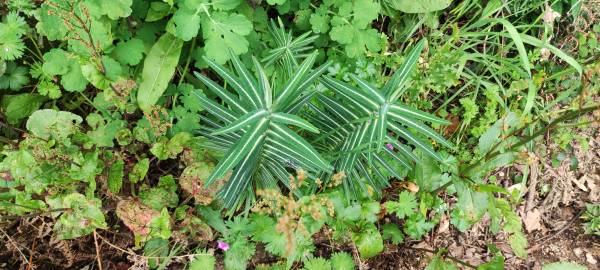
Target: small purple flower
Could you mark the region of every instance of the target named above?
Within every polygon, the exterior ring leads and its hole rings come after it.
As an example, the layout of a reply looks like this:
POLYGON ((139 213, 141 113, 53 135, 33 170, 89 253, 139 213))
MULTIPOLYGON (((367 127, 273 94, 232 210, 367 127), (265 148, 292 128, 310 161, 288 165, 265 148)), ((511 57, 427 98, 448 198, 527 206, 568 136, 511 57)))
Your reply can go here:
POLYGON ((392 144, 391 143, 387 143, 386 146, 389 150, 394 150, 394 148, 392 144))
POLYGON ((230 247, 228 243, 222 241, 218 241, 217 243, 217 247, 222 250, 225 251, 227 251, 230 247))

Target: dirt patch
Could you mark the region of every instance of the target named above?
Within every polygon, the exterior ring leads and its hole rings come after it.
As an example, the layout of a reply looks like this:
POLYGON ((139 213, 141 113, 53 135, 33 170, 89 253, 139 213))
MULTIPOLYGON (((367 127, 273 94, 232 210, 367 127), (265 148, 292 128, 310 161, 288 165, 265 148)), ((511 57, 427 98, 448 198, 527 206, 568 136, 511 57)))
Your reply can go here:
MULTIPOLYGON (((600 198, 600 130, 597 125, 591 128, 577 131, 577 134, 586 139, 587 147, 578 142, 572 143, 572 148, 562 162, 553 165, 553 160, 562 149, 548 139, 538 146, 539 153, 533 156, 534 160, 530 167, 531 172, 527 192, 524 196, 524 201, 517 210, 523 221, 529 244, 527 259, 520 259, 513 254, 508 244, 506 235, 502 233, 494 235, 487 228, 485 220, 464 233, 447 226, 447 220, 443 220, 423 241, 406 243, 400 246, 388 245, 384 253, 368 261, 369 269, 423 269, 437 250, 447 249, 446 259, 454 258, 474 266, 489 261, 493 255, 488 252, 487 244, 492 244, 499 248, 506 259, 505 263, 506 269, 539 269, 545 264, 560 261, 568 261, 587 266, 589 270, 600 269, 600 236, 585 235, 580 216, 585 210, 585 203, 598 203, 600 198), (577 161, 577 166, 573 167, 573 161, 577 161)), ((507 188, 513 184, 509 179, 501 179, 507 188)), ((516 166, 508 169, 522 171, 524 166, 516 166)), ((469 267, 459 265, 462 270, 469 267)))

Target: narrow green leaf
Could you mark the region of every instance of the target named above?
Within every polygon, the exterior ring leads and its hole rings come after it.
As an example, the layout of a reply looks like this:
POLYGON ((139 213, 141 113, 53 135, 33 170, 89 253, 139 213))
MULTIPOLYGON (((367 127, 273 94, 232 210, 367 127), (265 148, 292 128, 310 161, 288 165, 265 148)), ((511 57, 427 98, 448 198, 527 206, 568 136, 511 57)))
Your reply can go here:
POLYGON ((282 108, 287 107, 287 102, 290 98, 294 96, 298 89, 297 87, 308 71, 312 66, 316 58, 317 53, 315 52, 305 59, 300 66, 286 84, 276 99, 274 103, 275 107, 282 108))
POLYGON ((314 159, 316 163, 318 163, 321 169, 328 171, 332 169, 331 165, 319 155, 317 151, 307 142, 290 129, 280 124, 272 123, 271 125, 273 134, 280 137, 285 140, 288 140, 289 142, 294 144, 296 150, 303 155, 311 159, 314 159))
POLYGON ((262 90, 263 88, 264 96, 264 103, 266 107, 266 108, 270 108, 272 104, 272 97, 273 93, 267 76, 262 66, 258 60, 254 57, 252 57, 253 62, 259 78, 259 85, 262 90))
POLYGON ((387 125, 388 119, 387 119, 389 107, 389 104, 385 103, 381 108, 379 112, 378 120, 376 124, 375 131, 376 135, 375 140, 380 142, 377 144, 376 151, 379 152, 383 147, 383 141, 386 137, 387 129, 387 125))
POLYGON ((265 153, 270 156, 271 156, 280 163, 288 164, 291 161, 296 163, 294 164, 300 168, 310 171, 321 171, 321 165, 317 164, 313 160, 308 158, 295 150, 293 145, 290 144, 290 142, 285 140, 280 137, 270 136, 267 141, 267 143, 265 146, 265 153))
POLYGON ((214 115, 218 117, 223 121, 229 123, 233 122, 237 118, 234 113, 224 108, 220 105, 210 99, 207 98, 198 91, 196 90, 192 92, 193 96, 197 98, 199 103, 209 112, 214 115))
POLYGON ((380 105, 371 100, 365 95, 351 86, 347 84, 332 78, 324 76, 321 81, 327 87, 334 91, 338 94, 346 99, 351 103, 357 107, 364 114, 368 114, 373 110, 377 109, 380 105))
POLYGON ((268 116, 268 111, 263 109, 248 113, 237 119, 229 125, 219 129, 211 134, 214 135, 224 134, 236 131, 244 128, 255 123, 260 119, 263 119, 267 114, 268 116))
POLYGON ((378 89, 377 89, 372 85, 370 83, 363 80, 354 74, 350 74, 350 76, 358 85, 361 89, 363 89, 366 94, 369 95, 370 99, 374 100, 378 103, 382 105, 385 101, 384 97, 380 94, 378 89))
POLYGON ((405 125, 415 129, 421 133, 433 139, 439 143, 447 147, 452 148, 453 146, 452 144, 436 132, 427 126, 423 125, 423 124, 406 117, 399 115, 391 115, 390 113, 390 117, 395 120, 404 124, 405 125))
POLYGON ((402 93, 404 89, 404 85, 408 79, 415 66, 420 55, 424 47, 425 39, 421 39, 409 53, 405 61, 398 71, 397 70, 390 80, 389 80, 383 88, 382 91, 386 96, 386 100, 390 103, 392 103, 399 98, 402 93))
POLYGON ((265 136, 265 132, 267 129, 269 121, 265 118, 263 118, 246 132, 242 137, 229 151, 219 162, 212 173, 207 180, 205 184, 207 186, 214 182, 216 180, 222 177, 231 169, 238 164, 238 162, 248 155, 252 150, 257 148, 262 142, 265 136))
POLYGON ((307 76, 303 78, 302 82, 296 87, 301 90, 307 87, 323 74, 332 63, 331 61, 327 61, 327 62, 316 68, 311 71, 307 76))
POLYGON ((274 113, 271 117, 274 122, 280 123, 286 125, 293 125, 314 133, 319 133, 319 129, 307 121, 295 115, 283 113, 274 113))
POLYGON ((203 57, 203 60, 206 61, 209 66, 232 87, 241 97, 241 101, 245 103, 250 106, 251 106, 251 110, 260 108, 259 104, 255 102, 251 95, 245 90, 242 82, 233 74, 222 66, 213 61, 207 57, 203 57))
POLYGON ((197 72, 194 72, 195 77, 197 78, 210 90, 221 98, 222 98, 224 102, 231 106, 235 109, 243 113, 247 113, 248 112, 242 105, 238 98, 207 77, 197 72))
POLYGON ((149 111, 151 106, 155 104, 164 92, 175 71, 181 51, 183 41, 166 32, 152 47, 145 60, 140 83, 137 95, 138 106, 144 111, 149 111))
POLYGON ((527 54, 527 52, 524 46, 523 41, 520 35, 515 27, 508 21, 504 19, 500 18, 493 19, 489 19, 493 22, 498 22, 502 24, 506 29, 510 36, 514 41, 522 63, 524 68, 528 75, 531 79, 531 69, 529 60, 527 54))
POLYGON ((258 104, 262 108, 266 107, 263 98, 264 94, 264 90, 258 88, 258 85, 254 79, 236 54, 231 50, 229 49, 230 57, 237 72, 240 77, 244 80, 241 82, 245 84, 244 90, 249 93, 247 95, 252 99, 254 104, 258 104))
POLYGON ((388 125, 388 126, 392 131, 399 135, 418 148, 422 150, 429 155, 433 157, 439 161, 443 161, 441 157, 437 152, 433 150, 430 143, 427 143, 422 141, 414 136, 414 135, 404 128, 392 122, 391 121, 388 125))
POLYGON ((255 142, 250 150, 243 158, 237 168, 233 173, 224 187, 220 190, 219 195, 224 201, 226 208, 233 208, 238 200, 242 191, 246 189, 250 183, 254 172, 253 168, 254 168, 258 160, 256 157, 257 153, 260 149, 264 136, 262 136, 261 139, 255 142))

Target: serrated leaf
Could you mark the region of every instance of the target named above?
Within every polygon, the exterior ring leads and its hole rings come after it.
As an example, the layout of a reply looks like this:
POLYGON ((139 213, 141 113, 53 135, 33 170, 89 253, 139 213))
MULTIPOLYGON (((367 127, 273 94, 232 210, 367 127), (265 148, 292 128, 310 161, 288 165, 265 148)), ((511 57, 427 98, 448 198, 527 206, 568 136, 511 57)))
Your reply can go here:
POLYGON ((140 39, 134 38, 127 41, 121 42, 118 43, 112 53, 116 60, 124 64, 127 64, 131 66, 137 65, 141 60, 145 51, 144 42, 140 39))
POLYGON ((373 257, 382 252, 384 247, 382 238, 378 230, 374 225, 370 224, 369 226, 358 233, 352 232, 352 239, 356 245, 361 257, 364 258, 369 258, 373 257))
POLYGON ((226 48, 230 48, 238 55, 247 52, 249 43, 244 36, 248 35, 252 30, 252 23, 244 16, 240 14, 219 12, 211 13, 211 16, 202 19, 202 24, 203 36, 205 40, 205 51, 207 56, 219 63, 223 64, 230 58, 226 48))
POLYGON ((414 213, 417 207, 417 203, 415 195, 407 191, 402 191, 399 195, 398 201, 386 201, 385 205, 387 212, 391 213, 395 213, 398 218, 402 219, 414 213))
POLYGON ((382 226, 382 238, 385 239, 389 239, 395 246, 404 242, 404 237, 401 231, 396 224, 387 223, 382 226))
POLYGON ((353 259, 351 255, 345 252, 337 252, 332 255, 330 259, 331 265, 331 269, 342 270, 354 270, 356 266, 353 259))
POLYGON ((123 183, 124 171, 124 164, 123 160, 117 160, 116 162, 111 165, 109 169, 107 182, 108 188, 113 194, 118 194, 120 191, 123 183))
POLYGON ((87 4, 91 4, 93 8, 99 12, 99 14, 106 15, 112 20, 116 20, 123 17, 128 17, 132 11, 131 7, 132 3, 132 0, 88 0, 87 4))
POLYGON ((196 10, 189 10, 183 7, 176 11, 172 18, 175 28, 175 36, 176 36, 184 41, 188 41, 197 36, 198 32, 200 28, 200 19, 201 19, 196 10))
POLYGON ((35 111, 43 104, 46 99, 45 97, 35 94, 29 94, 27 93, 25 94, 16 95, 12 96, 6 95, 2 97, 2 107, 4 107, 4 113, 8 122, 12 124, 16 124, 22 119, 27 117, 35 111))

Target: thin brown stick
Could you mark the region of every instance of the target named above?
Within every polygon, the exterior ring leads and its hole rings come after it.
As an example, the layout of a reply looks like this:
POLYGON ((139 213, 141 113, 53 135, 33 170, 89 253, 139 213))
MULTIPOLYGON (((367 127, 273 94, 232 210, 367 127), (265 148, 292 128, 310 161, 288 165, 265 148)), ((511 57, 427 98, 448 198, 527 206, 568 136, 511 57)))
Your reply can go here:
MULTIPOLYGON (((0 232, 2 232, 8 240, 20 254, 25 262, 29 264, 29 262, 27 258, 17 243, 13 240, 11 236, 9 235, 0 227, 0 232)), ((33 253, 32 251, 31 253, 33 253)))
POLYGON ((31 253, 30 251, 30 255, 27 268, 26 268, 27 270, 31 270, 32 266, 32 261, 34 252, 33 251, 34 249, 35 251, 35 247, 37 238, 34 238, 31 249, 32 251, 31 253))
POLYGON ((93 232, 95 248, 96 250, 96 257, 98 265, 98 269, 101 270, 103 270, 101 258, 100 253, 100 251, 97 239, 98 239, 98 235, 95 229, 93 232))
POLYGON ((353 256, 357 262, 359 270, 363 270, 364 268, 363 262, 361 261, 360 256, 360 255, 356 246, 354 242, 352 240, 351 244, 352 243, 353 256))

